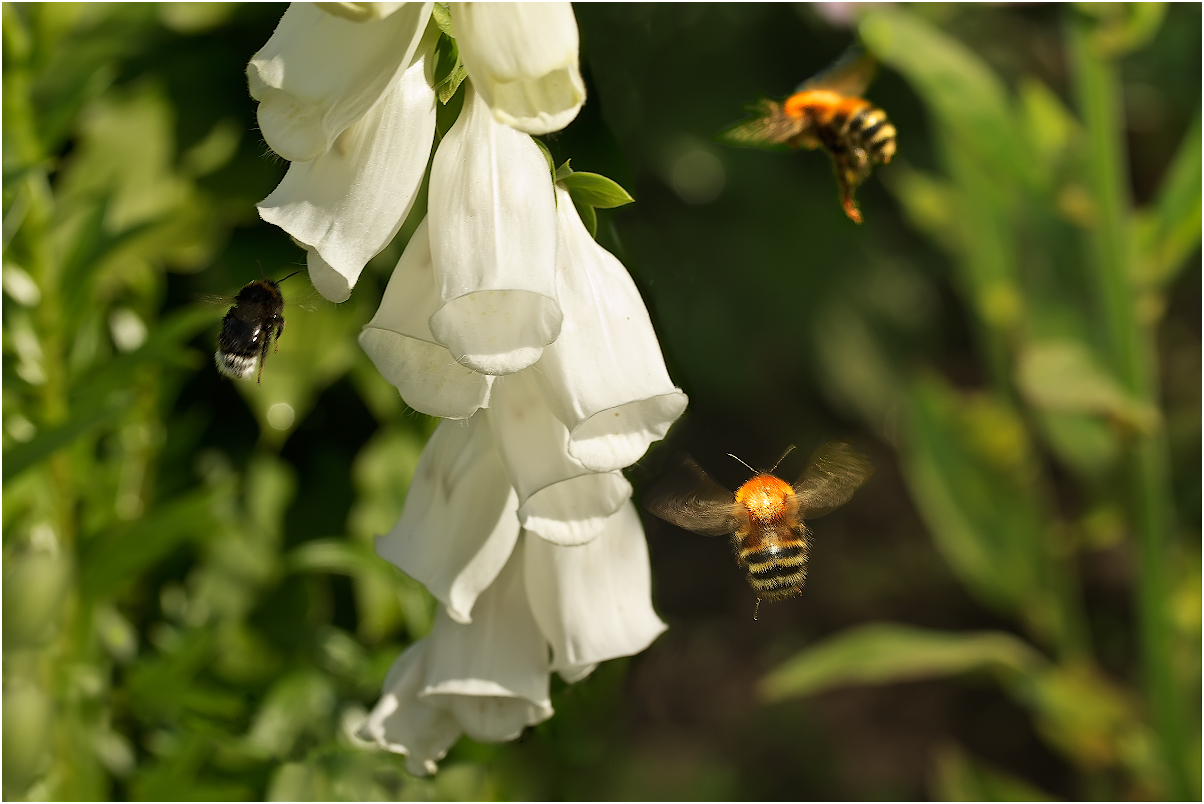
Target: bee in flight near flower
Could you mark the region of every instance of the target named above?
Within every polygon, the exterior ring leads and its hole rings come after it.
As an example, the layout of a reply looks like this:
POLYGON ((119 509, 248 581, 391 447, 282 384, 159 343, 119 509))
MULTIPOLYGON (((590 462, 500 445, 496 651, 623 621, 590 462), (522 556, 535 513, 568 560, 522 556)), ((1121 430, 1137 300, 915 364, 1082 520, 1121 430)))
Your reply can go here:
POLYGON ((233 299, 233 305, 223 318, 214 359, 220 374, 236 379, 246 378, 255 367, 258 358, 257 384, 259 382, 269 346, 278 341, 284 329, 285 322, 283 315, 284 299, 278 285, 301 271, 297 271, 278 281, 264 278, 247 283, 233 299))
POLYGON ((863 219, 854 199, 854 191, 870 175, 873 165, 889 163, 896 150, 896 130, 883 110, 861 97, 873 74, 875 61, 856 44, 832 66, 802 84, 784 102, 762 97, 745 108, 755 116, 738 123, 718 135, 715 139, 726 144, 777 149, 782 147, 815 149, 822 146, 832 156, 844 211, 849 218, 859 224, 863 219))
MULTIPOLYGON (((749 582, 757 596, 756 618, 761 600, 779 600, 799 595, 805 581, 810 532, 803 521, 824 515, 843 505, 874 472, 868 459, 843 442, 828 442, 813 453, 801 478, 792 485, 771 474, 777 469, 757 473, 733 494, 710 478, 697 463, 687 456, 679 470, 667 476, 646 495, 645 508, 657 516, 684 529, 710 536, 730 534, 738 564, 747 570, 749 582)), ((794 447, 788 448, 779 463, 794 447)))

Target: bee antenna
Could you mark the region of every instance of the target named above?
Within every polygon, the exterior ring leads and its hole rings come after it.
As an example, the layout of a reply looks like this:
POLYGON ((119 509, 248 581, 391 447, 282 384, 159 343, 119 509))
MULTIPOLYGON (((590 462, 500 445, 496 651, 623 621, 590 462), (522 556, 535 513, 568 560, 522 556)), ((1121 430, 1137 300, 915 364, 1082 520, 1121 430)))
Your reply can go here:
POLYGON ((281 283, 294 276, 303 272, 304 268, 291 273, 280 280, 278 280, 277 284, 281 283))
POLYGON ((755 474, 757 474, 757 470, 756 470, 744 461, 738 457, 728 452, 728 456, 731 457, 743 465, 755 474))
POLYGON ((769 473, 775 472, 780 463, 796 448, 793 444, 788 446, 784 452, 775 463, 769 473))

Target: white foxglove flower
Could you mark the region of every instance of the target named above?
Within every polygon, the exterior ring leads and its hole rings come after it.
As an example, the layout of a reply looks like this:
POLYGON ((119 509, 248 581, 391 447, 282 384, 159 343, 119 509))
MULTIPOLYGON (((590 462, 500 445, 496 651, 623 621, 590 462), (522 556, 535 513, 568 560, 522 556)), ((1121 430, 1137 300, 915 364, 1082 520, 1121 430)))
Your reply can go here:
POLYGON ((338 303, 347 299, 365 264, 391 241, 409 212, 420 185, 434 137, 436 98, 427 73, 430 47, 422 47, 409 68, 399 74, 377 104, 339 134, 329 149, 310 161, 294 161, 280 184, 258 207, 262 218, 286 231, 309 252, 310 279, 325 297, 338 303))
POLYGON ((430 245, 443 306, 430 318, 431 332, 463 365, 486 374, 509 374, 537 362, 545 346, 555 340, 563 323, 555 288, 556 232, 555 202, 546 160, 529 136, 498 123, 470 85, 459 117, 439 146, 432 163, 429 199, 430 245))
POLYGON ((600 661, 640 653, 667 628, 652 609, 650 590, 651 579, 648 550, 639 516, 630 500, 608 520, 601 534, 585 546, 561 547, 531 535, 525 536, 525 571, 527 596, 540 631, 552 647, 553 657, 551 668, 571 683, 589 674, 600 661))
POLYGON ((328 13, 355 21, 375 20, 384 19, 406 4, 399 2, 317 2, 317 6, 328 13))
POLYGON ((533 369, 499 378, 495 381, 487 414, 502 462, 519 498, 518 516, 523 527, 556 544, 579 545, 595 539, 608 520, 630 497, 633 489, 620 472, 591 472, 568 454, 569 431, 553 414, 544 400, 533 369))
POLYGON ((567 190, 558 186, 558 294, 565 317, 559 339, 545 349, 537 370, 549 406, 570 431, 569 453, 591 471, 607 471, 629 466, 641 457, 652 442, 663 438, 671 424, 686 410, 687 396, 670 380, 653 326, 636 286, 620 261, 597 244, 583 225, 567 190))
POLYGON ((452 3, 451 8, 454 30, 460 54, 468 75, 498 121, 522 131, 538 135, 560 130, 575 118, 585 99, 585 91, 579 68, 577 27, 570 2, 548 2, 544 3, 452 3))
POLYGON ((385 379, 398 388, 402 397, 411 408, 433 416, 456 419, 467 418, 488 403, 494 377, 477 373, 457 363, 447 348, 437 342, 431 333, 428 320, 440 304, 430 251, 428 218, 421 223, 410 240, 389 281, 376 315, 364 328, 358 341, 385 379))
POLYGON ((374 740, 383 748, 407 756, 407 769, 414 775, 434 774, 437 769, 436 762, 443 758, 462 733, 459 724, 449 712, 419 698, 426 674, 426 661, 430 643, 427 638, 413 644, 394 662, 383 685, 381 697, 360 730, 361 738, 374 740))
POLYGON ((553 713, 548 692, 548 650, 527 602, 523 568, 523 548, 520 542, 492 586, 478 600, 477 613, 470 625, 457 624, 440 608, 430 635, 425 684, 419 694, 421 700, 449 711, 468 735, 484 742, 515 739, 525 727, 547 720, 553 713))
POLYGON ((429 440, 416 469, 401 518, 388 535, 376 538, 376 552, 423 585, 442 603, 449 617, 459 623, 469 623, 478 596, 491 585, 511 554, 519 536, 516 497, 493 446, 492 436, 482 413, 464 422, 443 422, 429 440))
POLYGON ((408 3, 383 19, 355 22, 332 15, 309 3, 292 3, 268 42, 251 60, 246 71, 251 94, 259 103, 257 115, 261 132, 271 149, 289 161, 309 161, 324 154, 347 127, 364 116, 384 95, 399 72, 410 64, 431 12, 432 3, 408 3))

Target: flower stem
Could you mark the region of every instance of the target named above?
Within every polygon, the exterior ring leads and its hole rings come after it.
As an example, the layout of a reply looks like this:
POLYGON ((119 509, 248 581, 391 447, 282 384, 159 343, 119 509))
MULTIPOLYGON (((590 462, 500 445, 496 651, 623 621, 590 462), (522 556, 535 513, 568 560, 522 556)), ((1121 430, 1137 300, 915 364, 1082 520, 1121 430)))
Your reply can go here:
MULTIPOLYGON (((1135 305, 1137 294, 1130 274, 1128 236, 1130 213, 1118 73, 1109 55, 1099 52, 1090 20, 1078 14, 1070 22, 1068 34, 1078 104, 1087 134, 1087 177, 1098 207, 1098 219, 1087 237, 1103 327, 1113 370, 1137 403, 1156 407, 1158 401, 1156 357, 1152 328, 1140 322, 1135 305)), ((1195 796, 1187 761, 1183 719, 1185 704, 1175 678, 1172 663, 1172 633, 1169 615, 1166 569, 1172 515, 1169 488, 1169 463, 1164 430, 1159 426, 1136 437, 1126 478, 1131 498, 1133 524, 1137 541, 1139 570, 1137 603, 1145 687, 1154 726, 1159 736, 1169 778, 1168 798, 1186 800, 1195 796)))

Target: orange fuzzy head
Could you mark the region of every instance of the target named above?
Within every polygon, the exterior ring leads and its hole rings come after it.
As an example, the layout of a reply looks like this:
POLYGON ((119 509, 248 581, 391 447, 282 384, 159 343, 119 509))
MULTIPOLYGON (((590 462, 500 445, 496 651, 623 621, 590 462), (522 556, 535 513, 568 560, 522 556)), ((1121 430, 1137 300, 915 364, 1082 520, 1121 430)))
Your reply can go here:
POLYGON ((771 522, 790 517, 796 512, 797 504, 794 499, 794 490, 791 485, 773 475, 761 474, 744 483, 735 493, 736 502, 741 505, 752 519, 758 522, 771 522))

